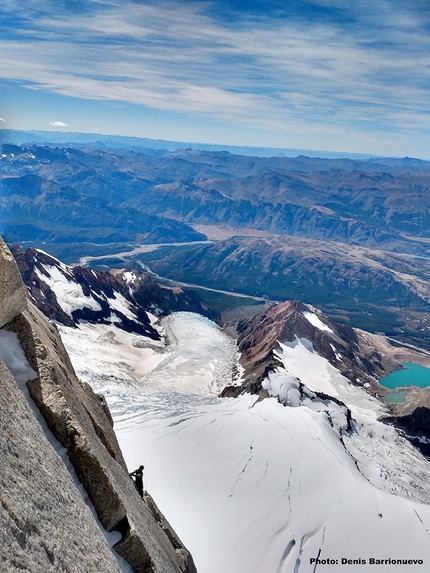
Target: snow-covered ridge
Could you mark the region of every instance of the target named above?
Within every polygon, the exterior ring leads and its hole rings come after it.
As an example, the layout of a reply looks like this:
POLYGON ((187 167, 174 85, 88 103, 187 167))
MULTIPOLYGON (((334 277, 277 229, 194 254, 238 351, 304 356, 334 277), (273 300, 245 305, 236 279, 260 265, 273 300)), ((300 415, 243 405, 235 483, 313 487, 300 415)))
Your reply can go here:
POLYGON ((210 313, 209 309, 197 295, 186 293, 180 289, 173 290, 161 287, 154 283, 147 273, 136 271, 97 271, 85 267, 69 266, 39 249, 24 249, 14 246, 13 252, 31 298, 47 317, 67 326, 75 326, 86 323, 108 325, 113 323, 119 328, 128 332, 143 335, 157 341, 159 337, 156 329, 152 327, 150 313, 160 316, 174 310, 196 310, 203 314, 210 313))
MULTIPOLYGON (((39 249, 30 249, 25 252, 19 250, 16 255, 30 294, 35 303, 40 305, 47 315, 61 323, 69 325, 75 325, 82 321, 105 323, 114 322, 128 330, 139 332, 148 325, 149 319, 143 311, 139 313, 132 291, 126 285, 126 281, 107 273, 102 273, 87 269, 70 267, 39 249)), ((150 327, 145 334, 150 335, 150 327)))

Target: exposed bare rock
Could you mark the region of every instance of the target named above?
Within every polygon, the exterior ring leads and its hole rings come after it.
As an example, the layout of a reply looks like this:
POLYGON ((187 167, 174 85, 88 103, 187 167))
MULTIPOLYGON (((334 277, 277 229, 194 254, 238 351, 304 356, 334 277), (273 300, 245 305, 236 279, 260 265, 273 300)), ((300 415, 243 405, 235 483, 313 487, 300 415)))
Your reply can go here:
MULTIPOLYGON (((136 573, 145 571, 168 573, 182 573, 181 564, 177 553, 166 534, 158 527, 145 503, 141 500, 128 473, 111 424, 111 418, 107 415, 103 400, 94 395, 90 387, 80 382, 75 375, 56 328, 29 302, 29 310, 7 326, 18 333, 31 365, 40 377, 28 383, 31 396, 41 411, 51 430, 68 452, 69 457, 95 508, 102 524, 108 531, 117 530, 123 534, 123 539, 114 547, 132 566, 136 573), (148 563, 143 570, 142 562, 148 563)), ((188 556, 191 564, 193 559, 182 545, 182 549, 188 556)))
POLYGON ((164 531, 174 547, 179 557, 181 564, 181 568, 189 573, 197 573, 197 570, 192 560, 190 554, 183 546, 181 541, 172 527, 165 517, 161 512, 153 499, 148 492, 144 492, 144 500, 151 512, 154 518, 163 531, 164 531))
POLYGON ((386 423, 389 423, 395 426, 403 432, 406 438, 410 441, 426 456, 430 456, 430 408, 423 406, 419 406, 409 414, 401 416, 397 416, 387 417, 382 420, 386 423))
POLYGON ((2 573, 12 573, 26 571, 33 573, 69 572, 80 573, 119 573, 119 567, 88 507, 83 501, 64 464, 47 440, 39 424, 12 376, 2 361, 0 361, 0 457, 0 557, 2 573))
POLYGON ((27 303, 27 292, 25 287, 22 282, 21 278, 14 259, 2 238, 0 236, 0 327, 2 327, 17 315, 25 310, 27 303))
MULTIPOLYGON (((243 390, 259 393, 261 389, 261 383, 268 371, 280 365, 275 353, 277 342, 291 342, 297 338, 304 338, 312 342, 313 347, 317 353, 323 356, 354 384, 362 386, 367 383, 368 392, 381 394, 388 393, 378 383, 379 378, 401 366, 394 353, 382 352, 374 342, 372 336, 346 325, 334 323, 320 311, 299 301, 287 301, 271 307, 265 312, 239 322, 234 325, 230 323, 228 327, 230 331, 235 326, 239 350, 242 354, 240 361, 245 370, 243 390)), ((231 394, 234 389, 228 388, 223 395, 231 394)), ((234 393, 241 391, 236 387, 234 393)), ((388 342, 384 339, 387 346, 388 342)))
MULTIPOLYGON (((160 526, 145 502, 140 498, 130 477, 113 429, 112 418, 103 397, 95 395, 90 387, 78 380, 55 325, 47 321, 45 317, 29 300, 27 309, 20 313, 16 312, 13 319, 7 325, 7 329, 17 333, 29 364, 37 372, 37 377, 27 383, 30 394, 57 440, 65 447, 79 479, 85 488, 97 512, 100 521, 107 531, 118 530, 123 538, 115 545, 115 550, 128 561, 136 573, 191 573, 195 571, 192 557, 176 535, 169 534, 160 526)), ((37 434, 33 442, 33 432, 29 431, 25 441, 26 447, 34 450, 34 455, 40 458, 38 464, 43 466, 43 453, 39 452, 37 434)), ((23 467, 19 487, 28 489, 31 482, 31 471, 23 467)), ((83 566, 58 568, 54 570, 80 573, 96 570, 83 566)), ((78 544, 74 551, 88 554, 88 560, 94 554, 94 550, 78 544)), ((97 571, 110 573, 110 569, 99 560, 97 571)), ((0 418, 1 423, 14 415, 13 410, 0 418)), ((9 473, 4 480, 13 480, 13 476, 9 473)), ((13 512, 13 499, 7 511, 13 512)), ((18 541, 27 538, 24 528, 24 538, 18 536, 18 541)), ((46 496, 52 495, 48 486, 46 496)), ((48 567, 39 571, 52 571, 48 567)), ((7 408, 7 399, 2 405, 7 408)), ((9 252, 10 261, 15 265, 9 252)), ((63 526, 68 527, 67 519, 63 526)), ((25 529, 25 517, 22 525, 25 529)), ((92 542, 91 535, 88 544, 92 542)), ((32 571, 38 569, 26 568, 32 571)))

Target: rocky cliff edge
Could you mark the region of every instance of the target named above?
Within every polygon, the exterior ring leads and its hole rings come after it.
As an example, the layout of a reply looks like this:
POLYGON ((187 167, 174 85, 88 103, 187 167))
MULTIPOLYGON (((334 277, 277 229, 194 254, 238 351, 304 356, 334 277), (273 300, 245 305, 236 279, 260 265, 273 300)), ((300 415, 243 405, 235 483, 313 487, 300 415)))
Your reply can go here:
MULTIPOLYGON (((26 298, 19 272, 5 243, 0 239, 0 326, 17 334, 29 365, 35 370, 37 376, 27 383, 30 394, 54 436, 64 447, 80 481, 85 488, 101 523, 107 531, 116 531, 121 538, 113 547, 131 566, 135 573, 196 573, 192 557, 149 496, 141 500, 130 477, 113 429, 113 423, 105 400, 77 378, 56 328, 26 298)), ((120 570, 91 513, 79 494, 62 461, 44 435, 25 398, 4 363, 0 361, 0 391, 1 457, 0 471, 1 489, 0 519, 1 541, 0 556, 6 573, 20 570, 84 572, 98 571, 108 573, 120 570)))

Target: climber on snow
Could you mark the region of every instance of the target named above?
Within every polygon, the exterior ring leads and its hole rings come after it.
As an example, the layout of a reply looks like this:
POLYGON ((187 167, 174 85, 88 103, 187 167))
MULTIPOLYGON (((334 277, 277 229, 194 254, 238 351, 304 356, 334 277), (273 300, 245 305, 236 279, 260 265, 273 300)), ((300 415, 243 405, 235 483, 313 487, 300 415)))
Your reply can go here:
POLYGON ((133 479, 134 476, 135 485, 138 491, 140 496, 143 498, 143 476, 144 466, 140 464, 139 468, 138 468, 129 474, 133 479))

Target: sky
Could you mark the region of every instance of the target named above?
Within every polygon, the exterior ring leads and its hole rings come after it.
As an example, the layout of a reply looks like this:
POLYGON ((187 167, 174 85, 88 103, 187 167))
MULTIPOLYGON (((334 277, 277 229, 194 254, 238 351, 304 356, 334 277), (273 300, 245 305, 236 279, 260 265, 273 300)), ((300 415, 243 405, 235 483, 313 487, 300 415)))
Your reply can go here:
POLYGON ((180 141, 283 148, 295 148, 430 159, 430 3, 426 0, 359 0, 157 0, 2 0, 0 7, 0 54, 0 129, 69 131, 125 135, 180 141))

